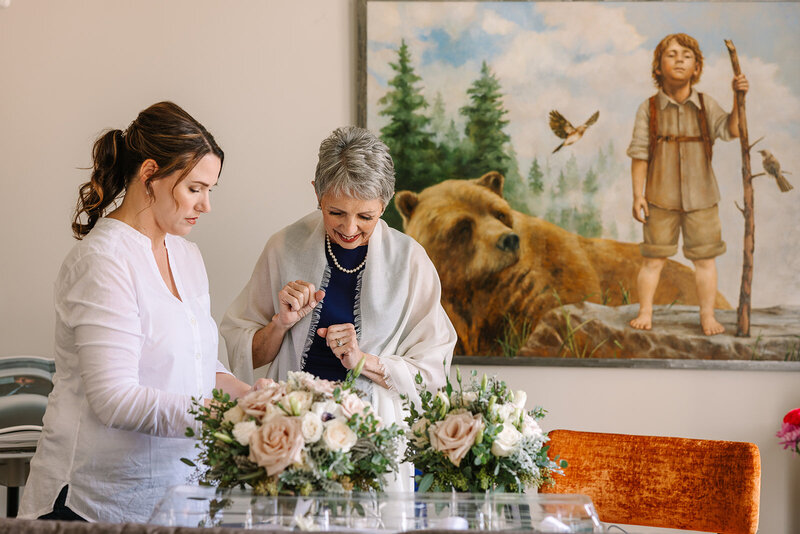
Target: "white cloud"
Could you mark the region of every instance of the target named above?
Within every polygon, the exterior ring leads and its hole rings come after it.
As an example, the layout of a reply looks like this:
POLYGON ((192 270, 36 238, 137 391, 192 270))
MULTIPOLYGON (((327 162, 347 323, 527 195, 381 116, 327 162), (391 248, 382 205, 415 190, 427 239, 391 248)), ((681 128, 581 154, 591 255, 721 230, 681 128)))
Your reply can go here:
POLYGON ((482 17, 481 27, 487 34, 494 35, 508 35, 518 28, 517 24, 501 16, 496 11, 485 11, 482 17))
POLYGON ((634 26, 627 21, 622 7, 611 7, 590 3, 569 4, 555 3, 538 3, 537 7, 539 12, 544 15, 545 23, 555 29, 555 37, 568 48, 590 54, 599 50, 611 49, 624 52, 636 49, 644 40, 634 26))

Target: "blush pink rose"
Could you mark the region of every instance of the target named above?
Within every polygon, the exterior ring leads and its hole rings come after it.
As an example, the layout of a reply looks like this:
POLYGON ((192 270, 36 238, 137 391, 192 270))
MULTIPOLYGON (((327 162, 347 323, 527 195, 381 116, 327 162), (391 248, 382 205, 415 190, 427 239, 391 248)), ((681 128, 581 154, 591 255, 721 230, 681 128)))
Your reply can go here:
POLYGON ((359 396, 353 393, 345 393, 341 400, 341 406, 343 414, 349 419, 351 417, 355 414, 359 414, 363 412, 366 406, 359 396))
POLYGON ((326 396, 332 396, 337 383, 331 381, 314 377, 313 375, 303 375, 300 379, 301 386, 314 393, 326 396))
POLYGON ((444 420, 433 424, 429 429, 429 435, 431 444, 434 449, 443 452, 454 465, 459 466, 461 461, 473 445, 478 434, 483 428, 482 418, 480 414, 473 414, 466 412, 448 415, 444 420))
POLYGON ((262 389, 252 391, 238 399, 237 404, 247 414, 257 418, 262 419, 267 413, 268 409, 268 405, 277 403, 285 396, 285 386, 279 383, 270 380, 262 389))
POLYGON ((305 442, 302 431, 302 424, 300 419, 281 415, 274 415, 265 421, 259 429, 251 434, 249 442, 250 448, 249 459, 258 465, 266 469, 268 476, 280 473, 286 469, 289 465, 300 462, 302 458, 301 454, 305 442))

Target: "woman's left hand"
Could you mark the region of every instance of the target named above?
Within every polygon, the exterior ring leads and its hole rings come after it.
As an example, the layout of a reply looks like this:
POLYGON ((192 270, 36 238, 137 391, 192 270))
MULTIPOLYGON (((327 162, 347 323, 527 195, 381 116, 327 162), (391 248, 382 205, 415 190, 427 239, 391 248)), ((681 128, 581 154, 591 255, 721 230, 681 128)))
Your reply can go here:
POLYGON ((317 331, 318 335, 326 338, 326 343, 331 349, 333 353, 341 362, 345 368, 352 369, 356 367, 363 355, 359 347, 358 341, 354 325, 350 323, 331 325, 326 328, 319 328, 317 331))

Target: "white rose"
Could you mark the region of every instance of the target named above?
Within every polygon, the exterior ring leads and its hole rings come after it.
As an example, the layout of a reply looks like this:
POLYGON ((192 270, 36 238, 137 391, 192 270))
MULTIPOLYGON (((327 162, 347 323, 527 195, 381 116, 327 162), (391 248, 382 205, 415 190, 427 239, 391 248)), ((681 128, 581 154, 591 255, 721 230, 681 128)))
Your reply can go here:
POLYGON ((347 426, 343 420, 339 419, 334 419, 325 423, 322 438, 327 449, 331 451, 337 451, 348 452, 355 444, 357 440, 356 434, 347 426))
POLYGON ((313 395, 310 391, 298 390, 289 393, 286 397, 284 407, 292 411, 292 415, 299 415, 310 410, 313 400, 313 395))
POLYGON ((412 435, 411 439, 415 446, 420 448, 423 447, 429 443, 427 431, 430 424, 429 420, 423 417, 414 422, 414 423, 411 427, 411 431, 412 435))
POLYGON ((497 419, 502 422, 505 426, 509 426, 514 418, 514 414, 517 413, 518 415, 518 410, 514 404, 500 404, 494 406, 494 414, 497 419))
POLYGON ((514 450, 520 442, 522 435, 512 424, 504 424, 503 429, 495 438, 490 451, 496 456, 501 457, 509 456, 514 450))
POLYGON ((223 416, 223 422, 230 422, 234 424, 241 422, 244 419, 245 413, 239 405, 237 404, 225 412, 223 416))
POLYGON ((513 403, 519 410, 524 410, 527 399, 527 393, 522 390, 518 390, 514 392, 513 403))
POLYGON ((323 425, 322 421, 318 415, 312 412, 306 412, 302 418, 302 424, 301 428, 304 439, 306 443, 312 443, 316 442, 321 438, 323 430, 323 425))
POLYGON ((312 404, 311 411, 319 416, 324 420, 327 420, 323 416, 325 413, 330 414, 330 417, 337 418, 343 417, 343 413, 340 405, 332 400, 328 400, 326 401, 316 402, 312 404))
POLYGON ((233 435, 237 442, 243 445, 248 445, 251 434, 257 430, 258 426, 255 421, 250 420, 248 421, 242 421, 235 424, 232 431, 233 435))
POLYGON ((522 434, 527 438, 538 438, 542 436, 543 432, 538 424, 534 418, 527 414, 525 414, 523 418, 522 425, 522 434))
POLYGON ((464 405, 467 405, 477 401, 478 397, 477 393, 473 391, 467 391, 462 394, 462 400, 464 405))

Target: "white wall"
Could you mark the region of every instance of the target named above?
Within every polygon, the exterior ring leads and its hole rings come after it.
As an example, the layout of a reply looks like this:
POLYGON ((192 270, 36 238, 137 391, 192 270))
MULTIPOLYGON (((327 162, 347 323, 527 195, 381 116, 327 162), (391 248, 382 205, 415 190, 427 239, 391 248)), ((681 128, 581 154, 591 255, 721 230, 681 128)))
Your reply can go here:
MULTIPOLYGON (((217 321, 246 281, 267 236, 315 207, 311 185, 318 143, 334 128, 355 121, 355 0, 219 0, 14 0, 0 12, 0 199, 6 231, 0 232, 0 354, 52 354, 52 284, 63 256, 73 244, 69 225, 79 183, 86 179, 92 141, 104 127, 125 127, 138 111, 157 100, 173 99, 207 126, 226 152, 226 163, 211 214, 203 217, 191 235, 204 252, 212 289, 212 310, 217 321)), ((774 433, 784 412, 800 405, 800 374, 761 372, 491 367, 514 387, 528 389, 530 402, 546 405, 550 412, 544 427, 750 441, 759 444, 763 461, 761 533, 800 532, 800 459, 778 449, 774 433)))

